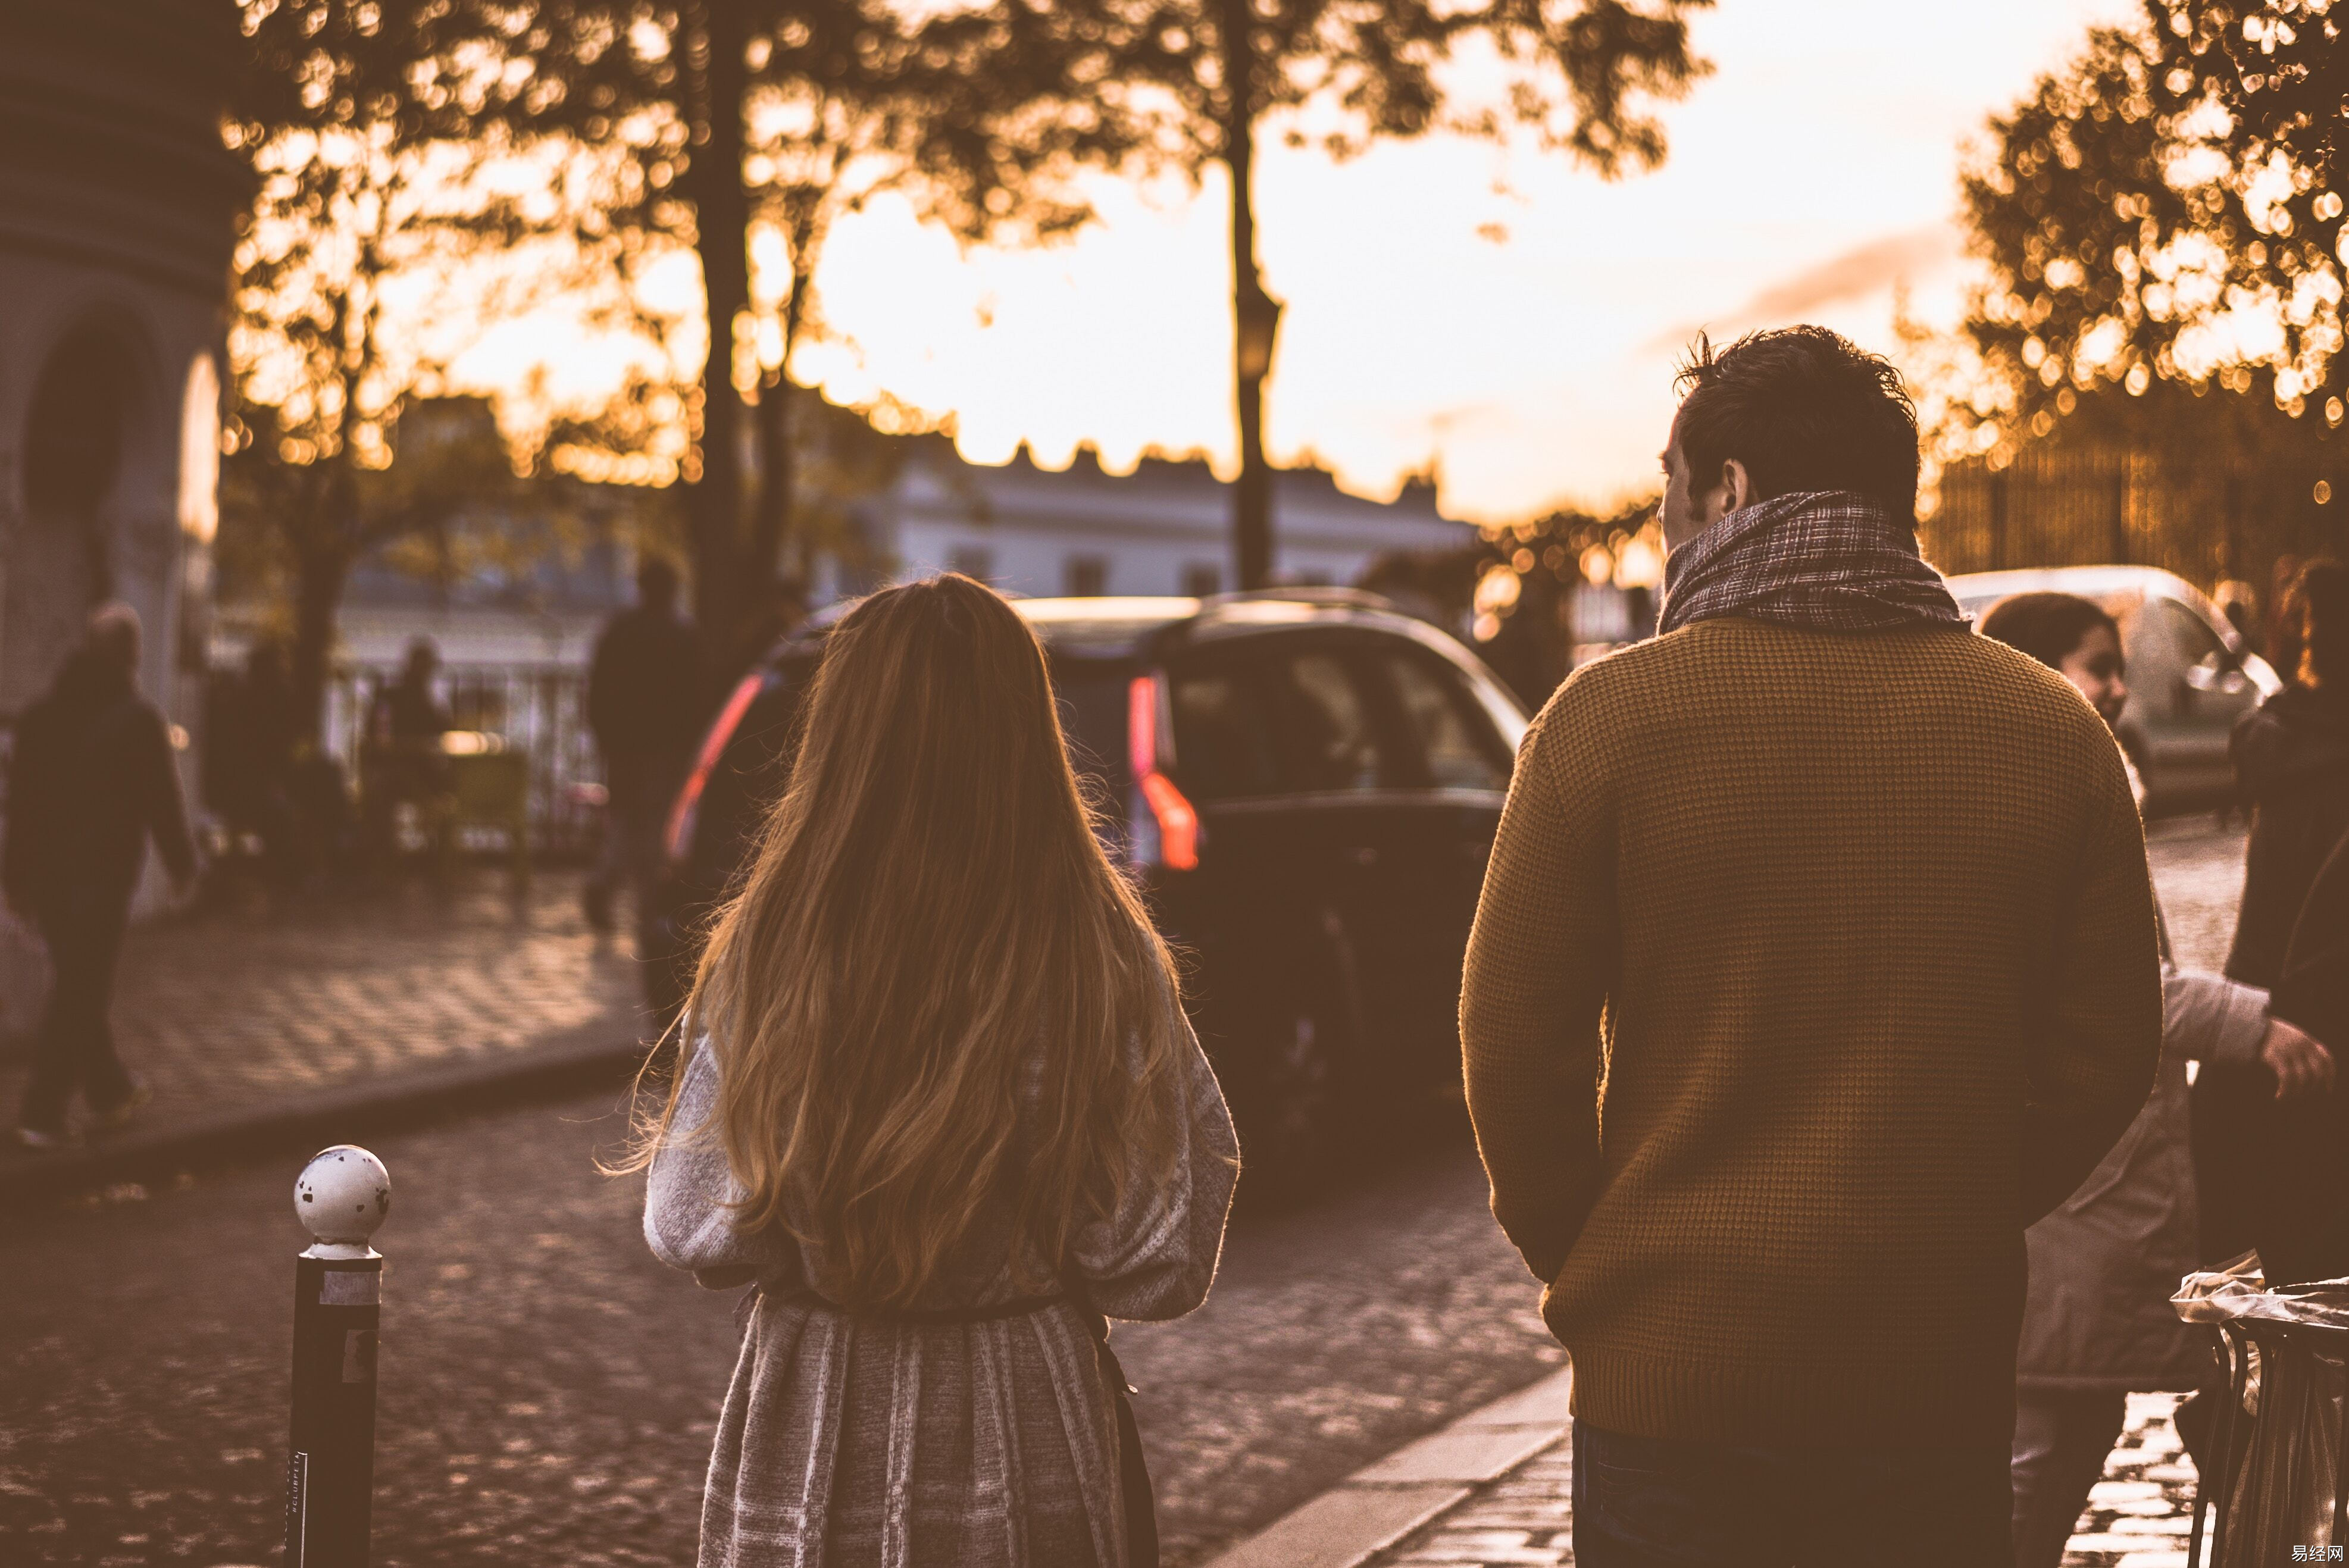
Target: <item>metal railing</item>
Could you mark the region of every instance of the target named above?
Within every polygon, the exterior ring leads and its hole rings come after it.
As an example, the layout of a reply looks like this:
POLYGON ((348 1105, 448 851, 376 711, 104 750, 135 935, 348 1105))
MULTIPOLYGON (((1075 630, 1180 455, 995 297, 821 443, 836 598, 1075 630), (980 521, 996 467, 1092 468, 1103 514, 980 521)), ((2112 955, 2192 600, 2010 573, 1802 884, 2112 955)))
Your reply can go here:
MULTIPOLYGON (((562 667, 488 667, 461 665, 443 668, 436 686, 458 729, 497 734, 509 752, 519 752, 529 759, 529 823, 535 851, 574 852, 587 847, 594 827, 594 810, 577 786, 601 781, 601 763, 585 719, 585 672, 562 667)), ((328 690, 323 737, 326 751, 340 763, 347 779, 357 780, 367 716, 378 695, 398 681, 398 667, 384 665, 338 670, 328 690)))
POLYGON ((2245 465, 2213 456, 2117 450, 2061 451, 2029 449, 2001 469, 1973 460, 1942 471, 1934 511, 1920 525, 1920 542, 1929 559, 1946 573, 2096 564, 2135 564, 2162 567, 2205 587, 2223 579, 2244 579, 2262 587, 2277 556, 2349 552, 2349 494, 2333 498, 2330 482, 2317 469, 2245 465))

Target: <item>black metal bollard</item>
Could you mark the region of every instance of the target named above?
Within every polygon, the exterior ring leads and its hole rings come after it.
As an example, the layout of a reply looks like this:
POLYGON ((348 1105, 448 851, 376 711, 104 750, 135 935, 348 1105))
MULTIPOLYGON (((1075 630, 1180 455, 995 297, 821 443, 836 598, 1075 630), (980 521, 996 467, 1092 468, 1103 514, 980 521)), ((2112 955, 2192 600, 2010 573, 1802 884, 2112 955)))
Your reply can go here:
POLYGON ((295 1186, 295 1211, 317 1240, 297 1258, 285 1563, 287 1568, 365 1568, 369 1553, 377 1356, 383 1259, 367 1243, 388 1212, 389 1181, 383 1163, 365 1149, 342 1144, 321 1150, 306 1166, 295 1186))

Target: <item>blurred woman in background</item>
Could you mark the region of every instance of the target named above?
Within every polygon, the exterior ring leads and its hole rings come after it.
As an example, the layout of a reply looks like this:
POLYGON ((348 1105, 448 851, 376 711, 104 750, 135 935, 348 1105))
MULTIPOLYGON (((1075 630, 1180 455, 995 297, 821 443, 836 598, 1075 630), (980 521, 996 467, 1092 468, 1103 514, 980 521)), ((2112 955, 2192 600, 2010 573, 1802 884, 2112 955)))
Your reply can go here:
MULTIPOLYGON (((2273 1133, 2262 1145, 2266 1198, 2254 1216, 2254 1241, 2270 1286, 2349 1276, 2349 1091, 2295 1099, 2275 1106, 2273 1133)), ((2349 836, 2344 836, 2319 871, 2301 912, 2271 997, 2271 1009, 2314 1037, 2337 1046, 2349 1042, 2349 836)))
MULTIPOLYGON (((2266 990, 2276 985, 2316 872, 2349 828, 2349 566, 2325 558, 2302 566, 2278 610, 2275 642, 2286 686, 2238 725, 2231 744, 2240 799, 2251 822, 2237 929, 2225 972, 2233 980, 2266 990)), ((2192 1093, 2196 1165, 2202 1193, 2202 1261, 2214 1267, 2254 1246, 2265 1183, 2260 1173, 2273 1131, 2274 1084, 2260 1073, 2222 1065, 2198 1077, 2192 1093)))
POLYGON ((1161 1320, 1192 1310, 1208 1292, 1237 1173, 1237 1143, 1219 1088, 1180 1006, 1174 968, 1134 892, 1104 855, 1071 768, 1040 644, 1002 598, 968 578, 948 575, 874 594, 833 630, 808 697, 798 758, 747 879, 709 939, 685 1016, 689 1057, 649 1138, 646 1232, 655 1253, 710 1286, 758 1285, 708 1475, 700 1551, 703 1568, 772 1563, 996 1568, 1119 1568, 1157 1561, 1146 1476, 1102 1316, 1161 1320))
MULTIPOLYGON (((2018 1357, 2017 1420, 2012 1457, 2015 1568, 2057 1568, 2075 1523, 2123 1428, 2128 1392, 2195 1389, 2213 1379, 2208 1340, 2177 1317, 2168 1298, 2197 1263, 2197 1189, 2189 1146, 2187 1061, 2263 1064, 2270 1082, 2299 1089, 2330 1082, 2331 1056, 2292 1025, 2270 1016, 2266 992, 2175 966, 2165 929, 2161 939, 2165 1013, 2162 1057, 2147 1106, 2104 1161, 2068 1202, 2025 1232, 2030 1273, 2018 1357)), ((2071 682, 2110 727, 2127 697, 2118 626, 2095 603, 2069 594, 2034 592, 2001 601, 1982 619, 1980 631, 2039 660, 2071 682)))

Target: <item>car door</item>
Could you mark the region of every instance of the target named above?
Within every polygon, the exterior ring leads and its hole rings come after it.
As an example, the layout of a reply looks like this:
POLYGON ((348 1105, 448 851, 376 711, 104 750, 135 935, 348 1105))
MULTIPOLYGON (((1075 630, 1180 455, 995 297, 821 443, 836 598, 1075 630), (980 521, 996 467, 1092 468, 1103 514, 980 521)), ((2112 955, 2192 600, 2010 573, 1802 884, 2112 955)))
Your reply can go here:
POLYGON ((1177 782, 1200 815, 1199 867, 1164 894, 1170 924, 1201 949, 1210 992, 1202 1004, 1229 1030, 1246 1029, 1251 1015, 1303 1005, 1316 1011, 1323 1040, 1344 1039, 1342 1070, 1354 1078, 1386 1059, 1396 1030, 1391 1013, 1401 932, 1378 872, 1384 843, 1381 794, 1399 781, 1392 741, 1343 636, 1301 630, 1247 637, 1191 652, 1170 663, 1177 782))
POLYGON ((1375 686, 1394 717, 1406 789, 1392 792, 1382 822, 1381 898, 1404 919, 1406 987, 1396 1002, 1398 1022, 1408 1037, 1398 1043, 1397 1070, 1410 1081, 1443 1081, 1456 1076, 1458 994, 1466 945, 1513 766, 1512 749, 1470 689, 1462 670, 1439 654, 1407 637, 1385 635, 1362 651, 1375 686))

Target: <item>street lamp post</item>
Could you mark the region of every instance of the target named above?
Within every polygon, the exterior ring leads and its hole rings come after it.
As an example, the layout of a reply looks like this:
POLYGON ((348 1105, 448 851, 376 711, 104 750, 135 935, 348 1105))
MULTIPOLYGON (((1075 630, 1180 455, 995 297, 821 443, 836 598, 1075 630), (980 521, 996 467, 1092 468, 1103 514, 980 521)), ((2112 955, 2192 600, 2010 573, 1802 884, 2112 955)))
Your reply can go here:
POLYGON ((1238 588, 1256 589, 1269 585, 1273 553, 1270 479, 1262 440, 1262 388, 1272 362, 1281 304, 1265 291, 1251 264, 1241 277, 1235 296, 1236 380, 1241 467, 1235 495, 1234 525, 1238 588))
POLYGON ((364 1149, 340 1144, 316 1154, 295 1183, 295 1211, 316 1241, 297 1257, 285 1562, 287 1568, 366 1568, 369 1553, 377 1367, 383 1258, 367 1243, 388 1212, 390 1182, 381 1161, 364 1149))

